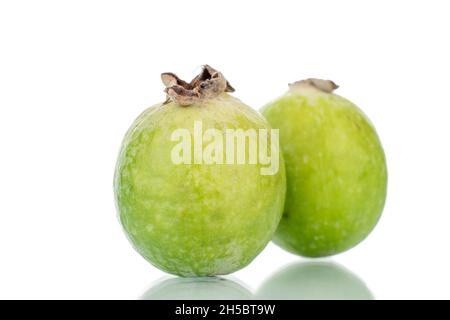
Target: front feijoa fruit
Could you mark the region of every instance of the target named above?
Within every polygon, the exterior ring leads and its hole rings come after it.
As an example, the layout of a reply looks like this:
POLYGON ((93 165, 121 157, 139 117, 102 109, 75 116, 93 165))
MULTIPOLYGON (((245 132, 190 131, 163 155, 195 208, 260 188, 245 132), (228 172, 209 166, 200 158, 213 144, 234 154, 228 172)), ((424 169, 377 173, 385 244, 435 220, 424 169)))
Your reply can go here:
POLYGON ((332 82, 316 79, 308 79, 291 84, 288 92, 263 108, 262 112, 272 126, 280 129, 280 143, 286 166, 287 190, 284 214, 274 237, 274 242, 286 250, 303 256, 314 257, 328 256, 342 252, 356 245, 368 235, 377 223, 384 207, 387 185, 387 172, 384 152, 374 127, 369 120, 355 104, 332 92, 338 87, 332 82))
POLYGON ((234 90, 220 73, 206 65, 201 74, 189 83, 183 81, 171 73, 162 74, 162 79, 166 87, 167 101, 150 107, 138 117, 125 136, 116 166, 114 189, 119 218, 127 236, 137 251, 153 265, 166 272, 182 276, 208 276, 231 273, 249 264, 272 238, 282 214, 286 187, 284 165, 278 147, 278 139, 272 139, 270 125, 260 114, 227 93, 234 90), (268 151, 263 161, 255 163, 256 155, 250 147, 265 131, 268 138, 266 147, 268 151))

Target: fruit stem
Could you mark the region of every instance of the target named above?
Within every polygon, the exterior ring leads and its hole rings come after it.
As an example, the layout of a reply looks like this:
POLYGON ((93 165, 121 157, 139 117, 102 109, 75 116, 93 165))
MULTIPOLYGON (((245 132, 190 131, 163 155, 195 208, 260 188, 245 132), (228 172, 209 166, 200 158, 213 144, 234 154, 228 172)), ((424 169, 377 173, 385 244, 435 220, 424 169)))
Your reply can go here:
POLYGON ((333 81, 329 80, 325 80, 313 78, 308 78, 308 79, 297 81, 288 85, 291 88, 297 88, 312 87, 326 93, 331 93, 336 89, 340 87, 333 82, 333 81))
POLYGON ((167 95, 167 99, 165 103, 174 102, 182 106, 188 106, 206 99, 211 99, 225 92, 234 92, 234 89, 220 72, 214 69, 208 65, 204 65, 201 72, 189 83, 181 79, 173 73, 162 73, 161 78, 163 83, 166 87, 164 91, 167 95))

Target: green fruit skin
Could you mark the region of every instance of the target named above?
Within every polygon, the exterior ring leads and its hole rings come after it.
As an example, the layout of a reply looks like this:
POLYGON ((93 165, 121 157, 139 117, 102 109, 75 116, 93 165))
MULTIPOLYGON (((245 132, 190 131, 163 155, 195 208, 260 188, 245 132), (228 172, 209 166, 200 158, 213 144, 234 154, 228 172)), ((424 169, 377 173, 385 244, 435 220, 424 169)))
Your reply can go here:
POLYGON ((284 204, 286 188, 284 163, 280 153, 280 168, 276 175, 260 175, 260 164, 190 164, 172 164, 171 151, 176 142, 169 140, 174 129, 187 128, 193 136, 194 121, 202 120, 203 132, 209 128, 224 129, 251 129, 270 128, 269 124, 259 113, 228 94, 223 94, 218 97, 201 103, 188 106, 181 106, 174 103, 154 105, 138 117, 125 136, 116 166, 114 187, 119 219, 129 239, 137 251, 153 265, 166 272, 182 276, 208 276, 231 273, 249 264, 267 244, 271 239, 281 218, 284 204))
POLYGON ((344 251, 356 245, 370 233, 379 219, 384 206, 387 188, 387 170, 384 152, 373 125, 357 106, 342 97, 313 88, 292 88, 286 94, 265 106, 262 112, 272 126, 280 129, 280 143, 285 161, 287 182, 287 192, 284 213, 273 240, 279 246, 295 254, 310 257, 319 257, 333 255, 344 251))

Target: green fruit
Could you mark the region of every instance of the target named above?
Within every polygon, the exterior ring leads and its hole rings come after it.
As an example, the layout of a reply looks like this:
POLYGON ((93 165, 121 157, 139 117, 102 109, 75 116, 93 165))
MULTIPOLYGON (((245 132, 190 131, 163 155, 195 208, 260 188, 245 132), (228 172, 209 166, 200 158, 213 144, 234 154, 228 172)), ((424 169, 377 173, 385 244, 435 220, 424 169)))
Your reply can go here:
MULTIPOLYGON (((195 139, 194 124, 201 121, 204 130, 214 128, 222 132, 228 129, 263 129, 270 130, 270 126, 260 114, 225 92, 232 90, 221 74, 206 65, 203 73, 188 84, 171 74, 163 74, 162 78, 167 87, 168 102, 151 107, 138 117, 125 136, 116 167, 114 188, 119 219, 129 239, 137 251, 146 259, 161 270, 182 276, 207 276, 231 273, 249 264, 272 238, 282 214, 285 196, 285 176, 283 160, 279 159, 279 170, 274 175, 261 175, 262 164, 209 164, 203 163, 175 164, 172 157, 176 143, 172 141, 172 135, 177 129, 187 130, 189 138, 195 139)), ((204 141, 200 146, 204 149, 208 143, 204 141)), ((225 149, 224 158, 229 154, 225 149)))
POLYGON ((357 106, 332 92, 337 87, 333 82, 315 79, 309 79, 292 84, 286 94, 265 106, 262 112, 273 127, 280 129, 280 142, 286 166, 287 190, 285 207, 283 217, 274 237, 274 242, 286 250, 303 256, 318 257, 340 253, 356 245, 368 235, 377 223, 384 207, 387 185, 387 172, 384 152, 373 125, 357 106))

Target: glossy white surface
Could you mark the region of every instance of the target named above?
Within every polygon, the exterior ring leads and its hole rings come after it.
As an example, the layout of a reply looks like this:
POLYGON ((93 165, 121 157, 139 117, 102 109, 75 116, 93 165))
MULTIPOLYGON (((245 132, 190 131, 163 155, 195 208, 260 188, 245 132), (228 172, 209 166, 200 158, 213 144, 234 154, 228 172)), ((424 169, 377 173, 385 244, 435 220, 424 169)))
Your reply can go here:
MULTIPOLYGON (((236 89, 235 95, 256 109, 287 90, 287 83, 309 77, 332 79, 341 87, 335 92, 357 103, 375 124, 386 151, 389 173, 389 192, 384 214, 374 232, 358 247, 330 259, 345 268, 327 265, 326 270, 308 264, 306 282, 302 263, 311 261, 290 255, 272 244, 248 267, 232 275, 231 280, 205 285, 196 283, 191 289, 202 297, 213 287, 212 294, 220 294, 221 286, 225 282, 224 294, 249 294, 258 297, 269 286, 292 298, 329 297, 340 291, 344 297, 373 297, 377 299, 414 298, 450 298, 450 208, 449 197, 450 165, 449 30, 448 1, 233 1, 51 1, 4 1, 0 3, 0 298, 114 298, 137 299, 155 291, 164 274, 148 264, 131 248, 116 219, 112 188, 113 171, 120 142, 127 128, 144 108, 164 99, 159 74, 170 70, 185 78, 193 77, 201 64, 207 63, 221 70, 236 89), (286 275, 281 269, 293 263, 296 268, 286 275)), ((173 280, 164 290, 167 295, 184 283, 173 280)))

